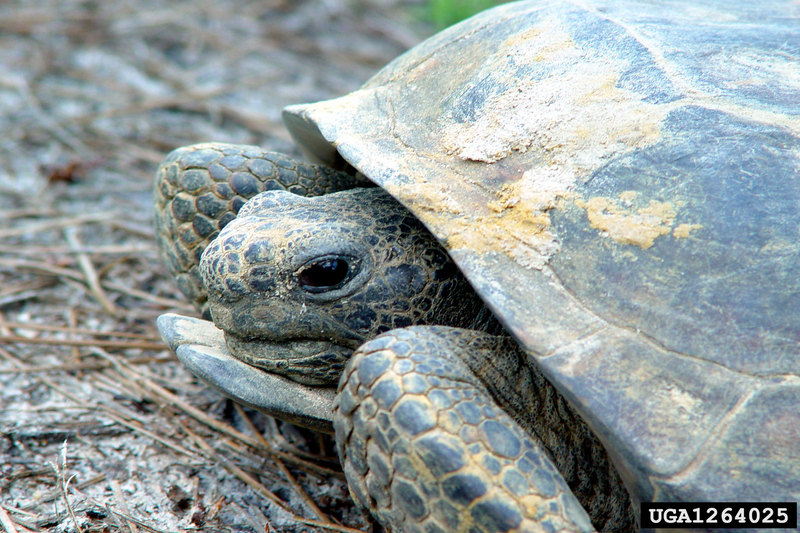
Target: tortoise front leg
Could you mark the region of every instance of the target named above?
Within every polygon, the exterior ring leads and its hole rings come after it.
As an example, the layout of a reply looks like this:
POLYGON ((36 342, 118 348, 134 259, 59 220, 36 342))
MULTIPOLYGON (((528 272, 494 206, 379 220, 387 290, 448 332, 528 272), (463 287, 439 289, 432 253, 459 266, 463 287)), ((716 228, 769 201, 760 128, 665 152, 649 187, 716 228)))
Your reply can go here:
POLYGON ((205 143, 176 149, 168 155, 158 170, 154 187, 155 215, 155 230, 159 249, 166 265, 177 282, 180 289, 203 314, 208 317, 205 291, 197 269, 203 251, 225 225, 234 219, 239 210, 248 199, 265 190, 284 190, 303 196, 316 196, 351 188, 372 185, 367 180, 323 166, 298 161, 284 154, 266 151, 256 146, 205 143))
MULTIPOLYGON (((466 330, 425 326, 393 330, 370 341, 357 350, 342 377, 334 410, 334 425, 338 450, 354 499, 392 531, 593 531, 591 520, 578 502, 541 441, 526 432, 505 411, 496 405, 483 384, 457 354, 475 335, 490 336, 466 330)), ((492 357, 494 347, 486 344, 485 356, 492 357)))

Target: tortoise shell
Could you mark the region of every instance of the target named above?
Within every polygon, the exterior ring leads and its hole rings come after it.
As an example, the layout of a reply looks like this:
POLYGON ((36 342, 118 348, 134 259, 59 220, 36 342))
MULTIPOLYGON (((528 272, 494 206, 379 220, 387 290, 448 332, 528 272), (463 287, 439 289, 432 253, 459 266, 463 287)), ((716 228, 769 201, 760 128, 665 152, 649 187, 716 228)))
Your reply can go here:
POLYGON ((439 239, 501 322, 604 442, 635 500, 800 500, 800 94, 800 4, 781 2, 670 2, 658 5, 599 0, 590 2, 519 2, 494 8, 430 38, 384 68, 358 91, 334 100, 286 108, 283 118, 298 144, 316 161, 354 167, 410 209, 439 239))

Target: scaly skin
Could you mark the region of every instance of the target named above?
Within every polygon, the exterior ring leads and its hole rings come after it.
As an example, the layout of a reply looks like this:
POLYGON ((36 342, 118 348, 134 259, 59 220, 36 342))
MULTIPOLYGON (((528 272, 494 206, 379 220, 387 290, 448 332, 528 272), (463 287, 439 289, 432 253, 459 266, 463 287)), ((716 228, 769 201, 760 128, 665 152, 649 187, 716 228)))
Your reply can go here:
POLYGON ((384 524, 396 530, 409 531, 591 531, 592 526, 553 462, 541 460, 551 455, 539 439, 532 438, 493 401, 485 386, 461 359, 471 345, 505 344, 503 339, 467 330, 428 326, 394 330, 371 340, 358 350, 341 381, 333 417, 339 454, 354 497, 384 524))
MULTIPOLYGON (((228 350, 242 361, 302 383, 333 386, 342 374, 333 417, 339 451, 354 498, 389 529, 408 531, 586 531, 595 528, 621 532, 635 527, 630 501, 600 442, 508 337, 489 335, 500 330, 446 253, 414 217, 381 190, 374 187, 309 198, 276 191, 256 196, 207 248, 199 266, 180 267, 201 278, 208 292, 208 307, 217 325, 224 330, 228 350)), ((162 171, 160 180, 182 184, 182 174, 162 171)), ((161 242, 167 256, 177 255, 174 246, 161 242)), ((173 192, 171 198, 185 198, 187 192, 173 192)), ((177 219, 186 218, 179 208, 177 219)), ((171 229, 162 235, 181 233, 171 229)))
POLYGON ((365 180, 322 166, 299 162, 283 154, 265 151, 259 147, 216 143, 208 143, 179 148, 170 153, 158 169, 154 191, 156 237, 162 258, 184 295, 202 312, 207 316, 206 295, 197 270, 203 250, 235 216, 248 199, 265 190, 284 190, 305 196, 315 196, 358 186, 369 186, 365 180))
POLYGON ((368 339, 386 331, 415 324, 443 321, 455 327, 484 328, 490 316, 477 296, 441 247, 416 219, 379 188, 349 190, 310 199, 280 191, 266 192, 250 201, 204 253, 199 270, 208 293, 209 308, 216 324, 226 332, 227 344, 232 353, 244 361, 302 383, 321 385, 335 384, 353 350, 368 339), (324 261, 336 260, 350 268, 341 287, 307 291, 299 280, 302 272, 324 261))
POLYGON ((603 531, 628 531, 634 528, 629 499, 600 444, 563 399, 520 350, 512 339, 471 330, 434 326, 418 326, 389 331, 362 345, 355 353, 340 382, 333 418, 339 454, 355 498, 383 522, 403 531, 456 531, 476 527, 481 531, 518 531, 559 530, 589 527, 580 520, 584 515, 573 496, 584 505, 594 524, 603 531))

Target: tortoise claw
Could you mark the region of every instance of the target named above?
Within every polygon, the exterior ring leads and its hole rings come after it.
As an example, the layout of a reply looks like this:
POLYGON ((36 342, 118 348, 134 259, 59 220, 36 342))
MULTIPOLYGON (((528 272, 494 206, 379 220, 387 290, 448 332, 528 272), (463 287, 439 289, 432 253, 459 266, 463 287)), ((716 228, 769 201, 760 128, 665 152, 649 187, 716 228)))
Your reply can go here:
POLYGON ((327 433, 332 433, 332 408, 335 392, 333 388, 314 387, 303 385, 253 367, 233 357, 226 346, 223 332, 208 321, 174 314, 164 314, 158 318, 157 325, 163 339, 180 360, 194 375, 235 401, 294 424, 327 433))

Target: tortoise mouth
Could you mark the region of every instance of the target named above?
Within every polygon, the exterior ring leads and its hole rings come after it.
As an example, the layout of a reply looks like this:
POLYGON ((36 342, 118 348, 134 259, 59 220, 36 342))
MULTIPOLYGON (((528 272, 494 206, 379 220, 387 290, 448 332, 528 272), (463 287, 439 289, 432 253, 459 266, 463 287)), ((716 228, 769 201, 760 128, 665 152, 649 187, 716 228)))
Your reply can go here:
POLYGON ((277 342, 262 338, 246 338, 225 331, 225 341, 231 355, 245 363, 271 373, 281 375, 296 382, 308 385, 335 386, 346 364, 353 352, 352 348, 339 345, 327 340, 299 339, 290 339, 277 342))

